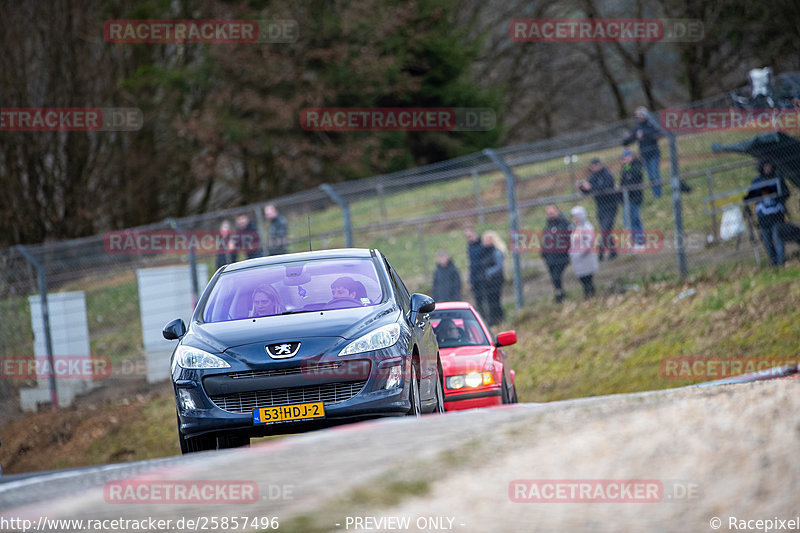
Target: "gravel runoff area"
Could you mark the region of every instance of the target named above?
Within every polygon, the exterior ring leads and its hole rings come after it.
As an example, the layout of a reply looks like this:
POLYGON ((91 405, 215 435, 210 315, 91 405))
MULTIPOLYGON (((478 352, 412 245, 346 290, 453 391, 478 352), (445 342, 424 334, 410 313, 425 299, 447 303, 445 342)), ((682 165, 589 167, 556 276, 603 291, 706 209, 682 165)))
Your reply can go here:
POLYGON ((279 517, 279 531, 459 531, 467 532, 566 531, 766 531, 771 524, 755 520, 772 520, 772 530, 800 529, 800 524, 779 520, 798 520, 800 507, 800 397, 797 380, 776 380, 751 383, 687 388, 463 412, 412 419, 383 420, 283 439, 248 449, 198 454, 148 472, 111 473, 106 479, 93 472, 91 480, 73 479, 78 490, 60 487, 60 497, 40 499, 41 487, 29 478, 12 490, 16 496, 12 505, 0 495, 0 513, 3 517, 109 519, 173 519, 215 516, 279 517), (258 484, 258 501, 235 505, 109 502, 102 489, 109 480, 127 478, 143 483, 162 483, 172 480, 248 480, 258 484), (571 490, 582 496, 604 496, 612 502, 569 502, 571 490), (511 501, 535 497, 562 499, 557 502, 511 501), (640 502, 619 502, 616 490, 640 502), (739 529, 730 527, 733 518, 739 529))

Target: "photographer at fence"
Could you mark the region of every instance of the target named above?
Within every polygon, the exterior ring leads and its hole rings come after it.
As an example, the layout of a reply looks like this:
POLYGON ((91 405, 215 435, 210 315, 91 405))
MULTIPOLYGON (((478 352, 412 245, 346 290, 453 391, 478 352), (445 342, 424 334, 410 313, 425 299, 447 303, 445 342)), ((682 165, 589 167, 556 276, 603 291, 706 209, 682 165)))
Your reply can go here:
POLYGON ((597 260, 603 261, 604 252, 609 251, 608 258, 613 260, 617 255, 617 251, 607 243, 614 226, 617 212, 618 198, 613 176, 597 157, 590 161, 589 169, 591 173, 588 179, 576 182, 576 187, 585 194, 594 194, 597 216, 602 236, 597 260))
POLYGON ((443 250, 437 251, 436 267, 433 278, 433 297, 436 302, 457 301, 461 301, 461 277, 449 254, 443 250))
POLYGON ((568 219, 555 205, 547 205, 546 210, 546 222, 543 234, 541 256, 547 266, 555 292, 555 303, 561 303, 565 296, 562 283, 563 273, 570 262, 568 240, 561 239, 560 236, 569 234, 572 228, 568 219), (549 234, 554 238, 545 241, 544 235, 549 234))
MULTIPOLYGON (((749 191, 743 200, 760 199, 756 204, 756 211, 761 238, 773 266, 779 266, 785 264, 785 246, 781 229, 785 225, 786 213, 785 203, 790 194, 788 187, 782 176, 777 174, 772 163, 768 161, 763 160, 758 162, 757 167, 759 174, 752 182, 749 191), (765 184, 771 180, 778 180, 777 183, 765 184)), ((749 205, 744 208, 749 212, 749 205)))

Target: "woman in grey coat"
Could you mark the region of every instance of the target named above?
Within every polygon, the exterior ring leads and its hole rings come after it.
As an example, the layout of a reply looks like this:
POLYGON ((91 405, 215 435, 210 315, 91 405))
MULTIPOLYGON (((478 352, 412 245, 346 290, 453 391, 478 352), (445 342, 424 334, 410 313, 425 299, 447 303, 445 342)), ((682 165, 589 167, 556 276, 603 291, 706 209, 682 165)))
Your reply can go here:
POLYGON ((595 233, 593 225, 589 222, 586 210, 581 206, 575 206, 570 210, 573 220, 573 231, 571 235, 569 253, 574 272, 582 283, 585 299, 595 296, 595 288, 593 282, 593 276, 599 269, 599 263, 596 250, 595 233))

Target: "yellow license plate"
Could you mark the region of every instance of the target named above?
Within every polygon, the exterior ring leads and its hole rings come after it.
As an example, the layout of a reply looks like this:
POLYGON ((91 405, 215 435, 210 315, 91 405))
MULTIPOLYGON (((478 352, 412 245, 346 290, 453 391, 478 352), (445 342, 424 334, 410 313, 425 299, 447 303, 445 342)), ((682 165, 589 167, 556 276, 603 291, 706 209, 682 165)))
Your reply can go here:
POLYGON ((324 418, 325 414, 324 409, 323 402, 314 402, 312 403, 307 403, 273 407, 259 408, 253 409, 254 423, 264 423, 268 424, 273 423, 306 420, 318 418, 324 418))

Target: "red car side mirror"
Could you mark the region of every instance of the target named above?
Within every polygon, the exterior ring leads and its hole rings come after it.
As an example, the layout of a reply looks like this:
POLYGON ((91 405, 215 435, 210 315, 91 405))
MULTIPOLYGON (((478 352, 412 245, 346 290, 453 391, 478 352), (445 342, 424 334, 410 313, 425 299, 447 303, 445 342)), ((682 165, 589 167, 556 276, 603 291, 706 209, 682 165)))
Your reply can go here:
POLYGON ((517 343, 517 338, 515 329, 514 330, 501 332, 497 335, 497 346, 507 346, 512 345, 517 343))

